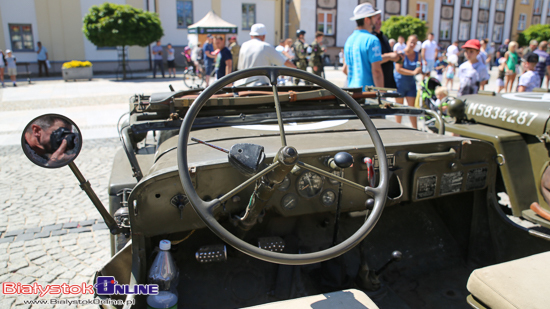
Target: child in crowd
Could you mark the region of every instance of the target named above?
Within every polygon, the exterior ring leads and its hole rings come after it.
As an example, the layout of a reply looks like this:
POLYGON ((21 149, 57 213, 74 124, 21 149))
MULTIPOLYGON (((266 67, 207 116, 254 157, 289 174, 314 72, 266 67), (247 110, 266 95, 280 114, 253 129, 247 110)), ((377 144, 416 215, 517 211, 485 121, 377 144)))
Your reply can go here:
POLYGON ((16 68, 16 60, 12 53, 10 49, 6 50, 7 57, 5 58, 7 70, 7 73, 10 77, 14 87, 17 87, 16 82, 17 69, 16 68))
POLYGON ((519 80, 518 87, 518 92, 532 92, 534 88, 539 87, 541 83, 539 75, 535 71, 536 66, 539 60, 538 54, 532 52, 527 54, 525 58, 527 63, 524 68, 529 70, 521 75, 519 80))
POLYGON ((505 87, 504 81, 505 75, 505 73, 506 61, 504 57, 501 57, 498 61, 499 66, 498 67, 497 87, 497 93, 500 93, 505 87))
POLYGON ((473 39, 467 41, 462 47, 465 51, 465 56, 467 61, 460 65, 458 72, 460 83, 459 89, 457 95, 460 96, 470 94, 477 94, 479 89, 480 82, 489 79, 488 72, 486 65, 478 61, 477 56, 480 50, 480 45, 479 40, 473 39))
POLYGON ((436 77, 442 85, 443 83, 443 73, 444 69, 448 66, 447 60, 446 62, 445 59, 444 55, 440 53, 438 57, 438 59, 435 64, 436 76, 436 77))
POLYGON ((445 87, 452 90, 453 84, 454 75, 455 71, 455 64, 453 63, 449 63, 446 68, 446 82, 445 87), (450 81, 451 86, 452 87, 448 88, 448 85, 450 81))
POLYGON ((447 97, 449 93, 447 88, 442 86, 439 86, 435 88, 435 94, 437 98, 435 105, 439 107, 440 111, 444 114, 446 114, 447 108, 447 104, 443 104, 443 107, 441 104, 442 100, 447 97))

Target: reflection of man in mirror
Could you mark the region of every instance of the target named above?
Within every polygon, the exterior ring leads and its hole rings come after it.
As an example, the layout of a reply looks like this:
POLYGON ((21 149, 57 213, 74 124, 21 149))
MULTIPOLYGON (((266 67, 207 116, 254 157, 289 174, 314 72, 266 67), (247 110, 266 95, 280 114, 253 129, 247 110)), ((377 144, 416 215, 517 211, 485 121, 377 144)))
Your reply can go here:
POLYGON ((72 133, 72 125, 65 119, 53 116, 44 116, 39 118, 27 127, 25 134, 25 147, 32 160, 37 163, 46 166, 59 166, 71 159, 77 154, 73 153, 79 148, 74 146, 77 139, 76 134, 72 133), (68 135, 72 138, 67 138, 68 135))

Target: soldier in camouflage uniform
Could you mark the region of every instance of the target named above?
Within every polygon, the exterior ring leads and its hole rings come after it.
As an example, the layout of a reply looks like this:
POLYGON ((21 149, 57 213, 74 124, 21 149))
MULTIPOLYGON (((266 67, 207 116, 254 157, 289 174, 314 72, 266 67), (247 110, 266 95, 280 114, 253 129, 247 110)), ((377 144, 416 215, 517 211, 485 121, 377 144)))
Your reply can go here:
MULTIPOLYGON (((303 30, 297 30, 296 35, 297 35, 297 39, 293 45, 294 53, 295 53, 295 57, 294 61, 297 68, 301 70, 307 71, 308 62, 307 61, 307 45, 304 38, 306 32, 303 30)), ((295 78, 294 84, 297 85, 300 83, 301 79, 295 78)))
POLYGON ((311 47, 311 53, 309 61, 309 65, 312 69, 314 74, 319 75, 317 76, 323 77, 323 73, 324 69, 323 65, 324 49, 321 45, 322 39, 323 41, 324 36, 323 32, 317 31, 315 37, 315 41, 312 42, 311 47))

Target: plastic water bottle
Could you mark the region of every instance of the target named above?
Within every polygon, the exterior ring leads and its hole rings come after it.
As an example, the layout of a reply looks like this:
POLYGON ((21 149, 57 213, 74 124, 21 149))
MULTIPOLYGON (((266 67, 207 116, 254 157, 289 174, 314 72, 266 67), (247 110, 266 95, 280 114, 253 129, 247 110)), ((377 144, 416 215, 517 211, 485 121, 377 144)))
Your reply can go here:
POLYGON ((155 258, 151 266, 148 277, 148 284, 158 284, 159 288, 159 295, 149 295, 147 298, 147 309, 173 309, 177 308, 178 299, 176 287, 178 282, 178 270, 170 252, 171 244, 169 240, 162 240, 159 245, 160 251, 155 258))

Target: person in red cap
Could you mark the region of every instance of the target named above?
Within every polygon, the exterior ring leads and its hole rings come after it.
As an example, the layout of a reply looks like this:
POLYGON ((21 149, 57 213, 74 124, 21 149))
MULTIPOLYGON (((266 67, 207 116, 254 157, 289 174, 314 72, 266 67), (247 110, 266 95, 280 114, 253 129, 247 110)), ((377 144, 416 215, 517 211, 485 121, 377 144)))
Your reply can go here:
POLYGON ((477 57, 480 51, 480 45, 479 40, 473 39, 468 41, 461 47, 465 50, 464 54, 467 60, 467 61, 459 66, 458 73, 460 84, 458 92, 458 96, 470 94, 477 94, 481 81, 489 80, 488 71, 485 64, 478 61, 477 57))

